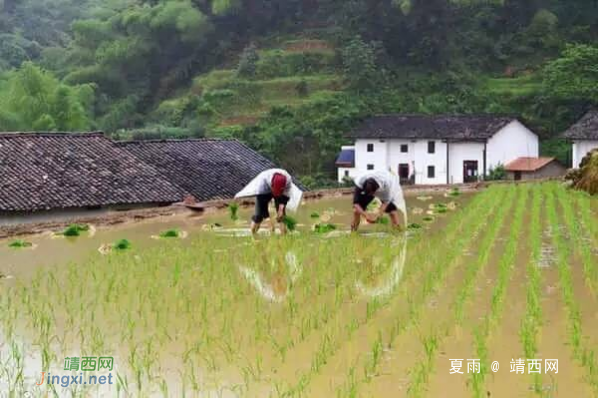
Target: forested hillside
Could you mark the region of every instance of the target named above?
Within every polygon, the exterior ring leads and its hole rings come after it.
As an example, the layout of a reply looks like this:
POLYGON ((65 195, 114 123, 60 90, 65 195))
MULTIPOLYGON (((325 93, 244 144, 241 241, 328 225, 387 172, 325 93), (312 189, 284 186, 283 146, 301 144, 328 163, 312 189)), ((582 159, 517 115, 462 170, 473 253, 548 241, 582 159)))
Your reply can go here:
MULTIPOLYGON (((598 2, 594 0, 505 0, 501 1, 387 0, 0 0, 0 130, 74 130, 101 129, 121 138, 167 136, 214 136, 239 138, 298 173, 314 180, 327 178, 344 133, 366 115, 389 112, 452 113, 494 112, 519 115, 546 139, 554 137, 590 107, 598 104, 598 2)), ((566 157, 563 142, 552 139, 543 148, 544 153, 566 157)))

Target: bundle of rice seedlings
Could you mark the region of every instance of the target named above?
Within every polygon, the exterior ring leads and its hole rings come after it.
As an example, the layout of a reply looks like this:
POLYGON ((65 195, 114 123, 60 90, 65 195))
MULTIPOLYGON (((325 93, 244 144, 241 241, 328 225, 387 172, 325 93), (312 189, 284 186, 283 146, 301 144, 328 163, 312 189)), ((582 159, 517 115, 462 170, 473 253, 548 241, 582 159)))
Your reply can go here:
POLYGON ((238 214, 239 205, 236 203, 234 202, 229 204, 229 211, 231 220, 234 221, 238 220, 238 214))
POLYGON ((81 235, 81 232, 85 232, 89 230, 89 226, 87 225, 75 224, 70 224, 62 233, 63 235, 69 237, 76 237, 81 235))
POLYGON ((282 220, 282 223, 285 224, 286 228, 290 231, 294 231, 295 230, 298 223, 296 219, 290 216, 286 215, 285 215, 282 220))
POLYGON ((320 224, 315 224, 313 228, 314 232, 319 233, 327 233, 336 230, 336 226, 334 224, 324 223, 318 223, 320 224))
POLYGON ((33 246, 34 245, 30 242, 29 242, 22 240, 16 240, 12 242, 9 245, 10 248, 28 248, 33 246))
POLYGON ((180 231, 177 229, 171 229, 160 233, 159 237, 162 238, 178 238, 180 235, 180 231))

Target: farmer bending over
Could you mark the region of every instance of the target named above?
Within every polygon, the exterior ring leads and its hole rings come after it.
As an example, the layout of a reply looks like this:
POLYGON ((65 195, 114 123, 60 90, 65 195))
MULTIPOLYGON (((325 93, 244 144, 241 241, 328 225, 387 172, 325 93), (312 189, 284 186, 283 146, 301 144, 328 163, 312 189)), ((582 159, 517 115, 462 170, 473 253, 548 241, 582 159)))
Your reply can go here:
POLYGON ((256 196, 255 213, 252 218, 251 231, 254 236, 259 230, 260 226, 264 219, 270 219, 269 208, 270 201, 274 200, 276 211, 276 220, 280 225, 281 234, 286 234, 286 228, 283 222, 287 207, 294 211, 300 202, 302 193, 292 182, 292 179, 289 173, 281 169, 270 169, 261 173, 253 180, 240 192, 234 198, 256 196))
POLYGON ((404 201, 398 176, 386 171, 379 171, 377 172, 367 172, 357 177, 354 182, 356 186, 353 199, 353 221, 351 227, 353 231, 357 231, 359 227, 362 215, 370 223, 374 223, 385 213, 389 214, 393 227, 400 227, 399 220, 398 210, 404 208, 404 201), (379 210, 378 214, 368 213, 367 210, 368 205, 373 201, 376 196, 381 200, 382 204, 379 210))

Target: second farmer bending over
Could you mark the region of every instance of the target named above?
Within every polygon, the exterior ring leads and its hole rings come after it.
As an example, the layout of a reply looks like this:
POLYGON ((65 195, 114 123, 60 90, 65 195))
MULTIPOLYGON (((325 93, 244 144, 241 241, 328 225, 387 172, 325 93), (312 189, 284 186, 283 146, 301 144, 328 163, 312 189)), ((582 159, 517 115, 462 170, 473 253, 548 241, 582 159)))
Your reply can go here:
POLYGON ((356 186, 353 199, 353 221, 351 225, 352 231, 357 231, 360 225, 361 217, 364 216, 369 223, 374 223, 385 213, 389 214, 393 227, 400 227, 398 211, 397 206, 392 202, 396 195, 395 190, 400 190, 400 186, 397 181, 398 177, 387 171, 378 171, 376 172, 367 172, 362 174, 355 179, 356 186), (367 206, 373 201, 375 197, 379 198, 382 203, 378 213, 367 213, 367 206))

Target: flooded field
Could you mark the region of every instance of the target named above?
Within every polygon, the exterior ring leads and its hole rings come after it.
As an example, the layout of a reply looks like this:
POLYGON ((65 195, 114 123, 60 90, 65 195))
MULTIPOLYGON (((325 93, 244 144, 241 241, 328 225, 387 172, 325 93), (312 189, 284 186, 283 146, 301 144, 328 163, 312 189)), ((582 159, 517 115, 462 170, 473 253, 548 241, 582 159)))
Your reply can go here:
POLYGON ((36 236, 22 239, 32 247, 8 248, 13 241, 3 241, 0 250, 0 389, 14 396, 66 396, 333 397, 597 396, 598 370, 594 353, 598 343, 598 269, 598 208, 596 200, 553 184, 493 187, 474 195, 409 197, 407 231, 391 232, 388 225, 363 225, 359 234, 349 234, 351 203, 350 197, 308 203, 298 216, 297 232, 286 237, 261 235, 256 241, 246 235, 251 209, 240 210, 236 222, 226 212, 204 217, 177 216, 114 228, 83 231, 79 237, 36 236), (314 225, 335 224, 335 230, 314 232, 314 225), (131 247, 121 251, 112 246, 125 238, 131 247), (532 359, 541 360, 541 373, 529 367, 532 359), (105 377, 103 386, 92 383, 90 376, 105 377), (59 382, 47 381, 59 374, 59 382))

